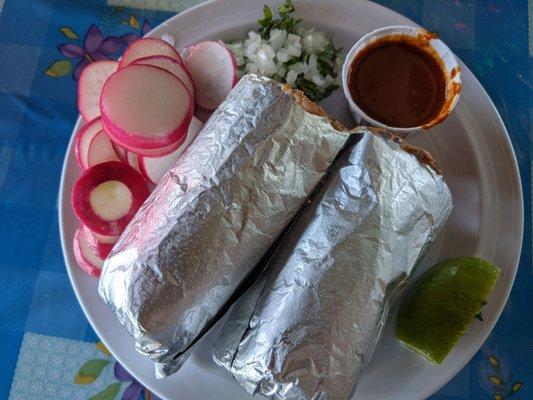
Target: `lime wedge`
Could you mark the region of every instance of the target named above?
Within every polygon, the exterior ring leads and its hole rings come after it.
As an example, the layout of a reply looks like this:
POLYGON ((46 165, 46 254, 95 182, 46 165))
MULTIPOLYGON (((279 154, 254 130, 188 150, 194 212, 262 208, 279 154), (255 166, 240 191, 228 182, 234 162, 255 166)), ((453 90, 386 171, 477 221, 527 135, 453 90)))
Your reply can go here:
POLYGON ((440 364, 467 329, 474 318, 480 311, 498 278, 500 272, 499 268, 486 261, 471 257, 452 259, 439 263, 420 277, 402 301, 396 323, 396 336, 401 343, 434 364, 440 364))

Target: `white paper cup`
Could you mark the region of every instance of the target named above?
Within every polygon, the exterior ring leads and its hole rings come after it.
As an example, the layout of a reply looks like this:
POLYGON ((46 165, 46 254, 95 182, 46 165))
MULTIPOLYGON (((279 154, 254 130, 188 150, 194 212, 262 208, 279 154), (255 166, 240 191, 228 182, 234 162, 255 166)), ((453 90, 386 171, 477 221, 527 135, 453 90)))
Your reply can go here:
POLYGON ((392 131, 392 132, 405 134, 417 131, 424 130, 436 125, 446 119, 455 106, 458 100, 461 88, 460 67, 452 51, 440 40, 433 35, 423 29, 407 26, 391 26, 378 29, 369 33, 359 40, 351 49, 347 55, 342 70, 342 82, 343 90, 348 102, 352 114, 358 123, 365 123, 392 131), (446 96, 445 103, 439 114, 426 124, 414 127, 399 127, 389 126, 367 115, 357 104, 352 98, 348 85, 348 81, 350 69, 352 62, 362 50, 376 41, 383 38, 391 35, 398 36, 416 37, 420 40, 427 41, 427 45, 433 50, 432 53, 441 60, 446 80, 446 96))

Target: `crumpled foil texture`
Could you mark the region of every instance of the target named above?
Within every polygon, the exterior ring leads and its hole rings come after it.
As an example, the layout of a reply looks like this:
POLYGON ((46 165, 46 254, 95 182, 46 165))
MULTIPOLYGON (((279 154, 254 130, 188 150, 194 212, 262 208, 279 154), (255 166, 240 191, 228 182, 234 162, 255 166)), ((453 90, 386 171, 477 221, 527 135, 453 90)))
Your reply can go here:
POLYGON ((328 118, 308 112, 293 93, 272 80, 249 75, 241 79, 224 103, 217 109, 191 144, 165 176, 125 230, 105 263, 99 284, 99 294, 134 338, 137 350, 156 361, 156 376, 163 377, 175 372, 187 357, 187 351, 216 321, 239 286, 251 272, 272 243, 302 206, 346 142, 348 135, 333 128, 328 118))
POLYGON ((259 280, 234 306, 215 346, 213 354, 215 362, 231 371, 239 383, 250 393, 258 393, 279 400, 346 400, 352 395, 373 352, 388 314, 388 309, 403 287, 430 243, 434 240, 450 214, 452 207, 451 194, 442 176, 428 165, 421 162, 414 153, 406 151, 390 136, 371 133, 364 128, 357 128, 362 138, 355 144, 351 144, 337 160, 309 206, 304 210, 259 280))

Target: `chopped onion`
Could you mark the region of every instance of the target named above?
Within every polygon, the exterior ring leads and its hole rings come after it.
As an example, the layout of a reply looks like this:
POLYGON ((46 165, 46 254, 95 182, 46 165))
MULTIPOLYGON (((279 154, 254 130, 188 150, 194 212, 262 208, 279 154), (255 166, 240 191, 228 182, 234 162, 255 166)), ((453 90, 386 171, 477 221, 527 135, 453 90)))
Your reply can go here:
POLYGON ((286 31, 278 29, 273 29, 270 33, 270 35, 269 42, 273 49, 276 51, 280 50, 284 45, 287 40, 287 36, 288 36, 286 31))
POLYGON ((323 32, 316 32, 312 29, 308 30, 302 38, 302 44, 305 51, 312 54, 316 54, 321 52, 325 50, 325 48, 329 41, 326 38, 323 32))
POLYGON ((285 78, 287 83, 292 86, 295 86, 295 84, 298 74, 297 72, 293 70, 289 70, 285 78))
POLYGON ((234 53, 239 69, 239 74, 252 73, 281 80, 294 87, 298 86, 296 82, 301 75, 312 85, 314 84, 318 92, 325 92, 330 86, 339 84, 338 73, 343 62, 342 57, 338 57, 334 60, 324 59, 322 53, 330 43, 323 32, 298 26, 294 34, 282 29, 272 29, 269 34, 268 39, 263 39, 256 31, 248 31, 246 39, 231 43, 227 46, 234 53), (330 69, 337 77, 333 78, 326 69, 326 76, 322 75, 325 62, 330 69))

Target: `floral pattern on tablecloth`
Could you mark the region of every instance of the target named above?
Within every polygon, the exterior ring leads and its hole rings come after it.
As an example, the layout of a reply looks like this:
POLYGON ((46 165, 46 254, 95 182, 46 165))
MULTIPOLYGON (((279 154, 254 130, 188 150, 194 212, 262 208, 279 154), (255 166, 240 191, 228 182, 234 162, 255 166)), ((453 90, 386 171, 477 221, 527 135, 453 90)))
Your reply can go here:
POLYGON ((63 57, 52 62, 43 73, 50 77, 62 77, 68 75, 72 70, 72 78, 77 81, 85 67, 94 61, 111 60, 117 60, 128 45, 148 33, 151 29, 149 21, 145 19, 142 24, 134 14, 127 15, 124 11, 124 7, 107 7, 101 16, 101 23, 106 33, 116 30, 118 24, 128 25, 133 31, 119 36, 104 36, 99 26, 93 23, 89 26, 82 39, 71 26, 62 26, 57 29, 70 41, 58 45, 57 49, 63 57))
MULTIPOLYGON (((111 397, 120 400, 124 394, 149 398, 149 394, 108 355, 104 353, 77 302, 68 277, 61 252, 57 214, 57 195, 63 159, 77 114, 76 105, 76 78, 91 60, 119 57, 119 48, 172 16, 176 12, 201 2, 201 0, 93 0, 89 1, 47 0, 0 0, 0 222, 0 350, 0 399, 41 400, 107 400, 111 397)), ((498 323, 482 348, 457 376, 435 394, 431 400, 533 400, 533 349, 531 338, 533 315, 531 288, 533 284, 531 220, 531 145, 533 129, 533 45, 528 39, 528 24, 533 18, 527 0, 377 0, 383 5, 401 13, 439 35, 476 75, 493 100, 509 132, 521 173, 525 205, 524 247, 515 283, 508 302, 498 323)))
POLYGON ((148 400, 161 400, 145 389, 113 358, 102 342, 92 343, 73 340, 27 332, 24 336, 10 393, 9 400, 148 400))

